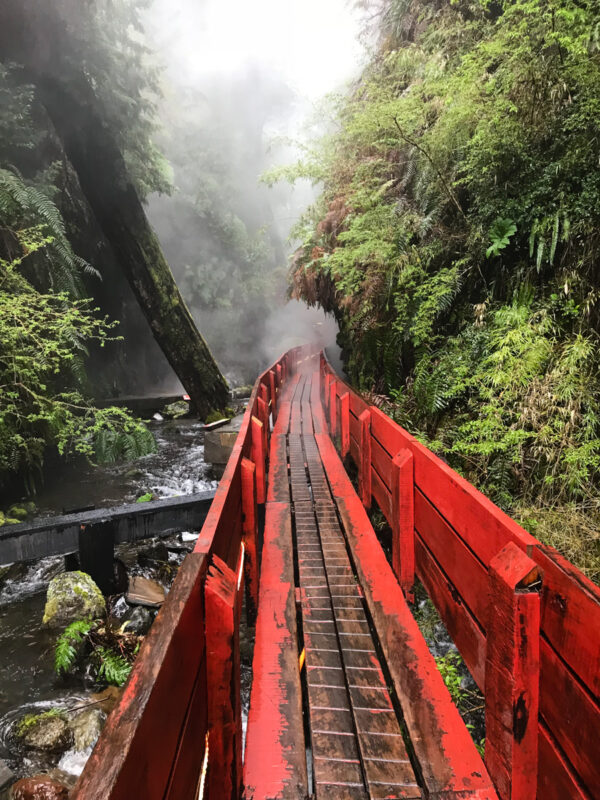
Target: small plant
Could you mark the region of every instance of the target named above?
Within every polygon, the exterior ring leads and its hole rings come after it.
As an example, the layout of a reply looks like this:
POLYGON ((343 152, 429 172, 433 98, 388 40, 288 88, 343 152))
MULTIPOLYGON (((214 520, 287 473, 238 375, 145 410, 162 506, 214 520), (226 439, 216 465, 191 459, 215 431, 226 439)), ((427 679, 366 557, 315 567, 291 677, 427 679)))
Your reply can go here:
POLYGON ((70 624, 58 638, 55 650, 55 670, 59 675, 68 673, 76 662, 78 653, 78 647, 88 635, 93 624, 93 620, 77 620, 70 624))
POLYGON ((58 638, 55 650, 55 671, 60 675, 75 671, 78 664, 84 661, 92 664, 96 680, 100 683, 122 686, 129 676, 140 645, 141 637, 135 634, 126 632, 124 625, 118 630, 114 630, 102 620, 77 620, 69 625, 58 638))
POLYGON ((142 503, 149 502, 153 500, 153 495, 151 492, 147 492, 139 497, 136 501, 138 503, 142 503))
POLYGON ((490 239, 490 245, 486 251, 486 257, 496 256, 509 245, 511 236, 517 231, 517 227, 513 220, 504 218, 498 218, 494 223, 489 233, 490 239))

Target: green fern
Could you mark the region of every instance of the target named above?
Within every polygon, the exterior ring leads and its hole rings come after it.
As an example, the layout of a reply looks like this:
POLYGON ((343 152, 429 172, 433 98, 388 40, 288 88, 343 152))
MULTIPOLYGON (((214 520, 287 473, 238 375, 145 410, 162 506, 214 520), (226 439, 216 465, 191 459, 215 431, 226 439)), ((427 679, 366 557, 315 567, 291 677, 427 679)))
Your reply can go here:
POLYGON ((110 649, 102 646, 96 648, 95 654, 99 659, 100 663, 97 674, 99 678, 103 678, 109 684, 121 686, 126 682, 133 666, 127 662, 121 655, 110 649))
POLYGON ((505 218, 498 218, 494 223, 489 233, 490 241, 490 245, 486 251, 486 257, 497 256, 501 251, 507 247, 510 242, 510 238, 516 233, 517 227, 513 220, 505 218))
POLYGON ((55 649, 55 657, 54 661, 56 674, 62 674, 67 673, 73 666, 77 658, 78 652, 77 646, 81 644, 84 639, 89 633, 94 623, 91 619, 75 621, 69 625, 58 638, 55 649))

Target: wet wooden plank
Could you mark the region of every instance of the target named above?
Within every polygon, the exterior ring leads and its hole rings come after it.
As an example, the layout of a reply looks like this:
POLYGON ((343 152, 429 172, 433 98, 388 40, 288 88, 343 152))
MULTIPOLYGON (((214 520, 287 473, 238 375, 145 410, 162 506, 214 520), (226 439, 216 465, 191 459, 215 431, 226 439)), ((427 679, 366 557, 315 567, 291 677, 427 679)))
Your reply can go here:
POLYGON ((540 724, 538 745, 539 749, 538 761, 539 761, 538 771, 537 796, 539 800, 592 800, 593 796, 581 784, 573 770, 572 766, 562 753, 552 735, 544 724, 540 724))
POLYGON ((307 795, 307 779, 300 679, 298 660, 291 524, 291 507, 285 503, 271 502, 267 503, 259 604, 253 664, 253 675, 247 731, 247 741, 244 768, 244 797, 248 800, 298 799, 307 795))
POLYGON ((426 785, 429 792, 466 792, 465 796, 496 798, 496 793, 481 759, 452 701, 423 638, 409 609, 362 506, 328 437, 317 436, 317 442, 349 541, 362 588, 374 621, 426 785))

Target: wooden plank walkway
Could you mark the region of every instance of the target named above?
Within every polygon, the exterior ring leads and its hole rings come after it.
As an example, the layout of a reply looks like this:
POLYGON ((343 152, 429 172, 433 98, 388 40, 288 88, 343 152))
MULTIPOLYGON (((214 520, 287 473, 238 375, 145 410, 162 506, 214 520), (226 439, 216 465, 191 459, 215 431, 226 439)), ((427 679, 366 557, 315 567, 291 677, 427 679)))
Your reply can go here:
MULTIPOLYGON (((361 800, 368 798, 403 798, 409 800, 423 797, 405 739, 406 729, 398 703, 394 704, 381 656, 382 651, 349 549, 348 542, 317 442, 324 429, 320 405, 318 364, 311 360, 293 377, 279 399, 277 419, 272 432, 264 558, 270 558, 268 547, 276 538, 288 563, 293 554, 298 616, 289 629, 296 629, 297 653, 304 652, 304 671, 300 682, 296 665, 289 671, 282 666, 282 649, 273 645, 273 606, 261 585, 257 626, 257 646, 248 730, 245 776, 246 798, 300 798, 305 790, 318 800, 361 800), (298 752, 298 727, 306 723, 306 751, 313 784, 302 789, 306 777, 298 752), (282 746, 273 748, 272 706, 276 700, 281 713, 282 746), (265 707, 264 674, 269 675, 271 715, 265 707), (296 706, 299 686, 303 694, 306 719, 301 719, 296 706), (286 693, 295 701, 286 707, 286 693), (278 532, 272 529, 276 511, 278 532), (268 627, 270 643, 265 642, 268 627)), ((452 798, 456 787, 464 797, 496 797, 481 761, 475 753, 474 792, 462 793, 469 786, 453 786, 447 764, 441 765, 442 777, 428 764, 421 779, 428 793, 442 791, 452 798)), ((270 585, 268 564, 263 564, 262 577, 270 585)), ((281 602, 289 605, 289 590, 281 602)), ((285 642, 288 657, 290 637, 285 642)), ((433 664, 424 642, 424 651, 433 664)))

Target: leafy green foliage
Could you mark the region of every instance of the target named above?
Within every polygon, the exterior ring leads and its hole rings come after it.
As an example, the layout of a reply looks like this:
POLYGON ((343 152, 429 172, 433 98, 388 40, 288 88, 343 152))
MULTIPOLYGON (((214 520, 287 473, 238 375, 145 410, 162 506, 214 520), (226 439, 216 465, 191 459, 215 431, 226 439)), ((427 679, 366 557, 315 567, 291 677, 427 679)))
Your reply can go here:
POLYGON ((377 0, 369 3, 380 46, 348 97, 336 101, 337 128, 311 147, 303 163, 286 171, 288 180, 309 175, 323 186, 323 194, 301 221, 296 232, 303 243, 294 257, 291 274, 291 294, 336 313, 348 371, 358 387, 391 397, 390 412, 507 510, 517 501, 551 507, 559 503, 596 504, 600 477, 600 314, 597 265, 600 254, 600 187, 596 125, 600 96, 596 3, 565 0, 517 0, 513 2, 377 0))
POLYGON ((95 649, 95 655, 99 661, 98 673, 97 673, 99 680, 104 680, 109 684, 120 686, 124 685, 132 669, 132 665, 119 654, 110 649, 101 646, 95 649))
POLYGON ((503 249, 507 247, 510 242, 510 238, 516 233, 517 227, 513 221, 509 219, 500 218, 495 221, 489 233, 491 243, 486 252, 486 257, 497 256, 503 249))
POLYGON ((88 300, 71 300, 66 293, 40 294, 30 285, 19 271, 24 259, 47 245, 47 238, 38 228, 12 231, 21 248, 11 263, 0 259, 0 480, 9 474, 20 471, 26 474, 41 466, 46 446, 54 444, 61 455, 76 453, 112 463, 116 460, 132 459, 155 449, 154 439, 148 430, 125 410, 114 407, 98 409, 88 403, 77 385, 79 378, 78 368, 90 342, 95 341, 102 345, 107 341, 113 324, 94 315, 96 311, 88 300))
POLYGON ((78 648, 88 634, 94 623, 92 620, 77 620, 68 625, 58 639, 55 648, 55 670, 58 674, 68 673, 74 665, 78 655, 78 648))
POLYGON ((127 633, 123 628, 118 631, 113 630, 102 620, 76 620, 70 624, 58 638, 55 648, 55 670, 59 675, 73 672, 84 663, 90 663, 97 682, 121 686, 125 683, 131 671, 134 659, 138 652, 141 639, 138 635, 127 633))

